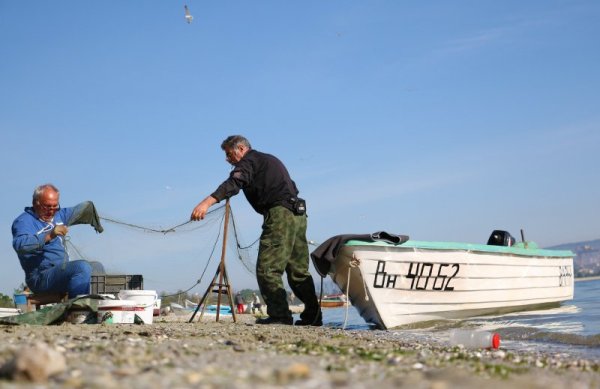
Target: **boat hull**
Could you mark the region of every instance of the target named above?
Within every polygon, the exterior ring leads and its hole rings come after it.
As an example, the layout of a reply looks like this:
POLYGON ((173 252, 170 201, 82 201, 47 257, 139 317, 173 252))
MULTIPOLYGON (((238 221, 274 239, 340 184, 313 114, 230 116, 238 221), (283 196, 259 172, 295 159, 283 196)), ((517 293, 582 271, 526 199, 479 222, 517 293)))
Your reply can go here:
POLYGON ((387 329, 425 321, 453 319, 550 307, 573 298, 573 262, 572 253, 562 251, 555 254, 547 250, 530 250, 504 247, 500 248, 484 245, 467 245, 463 247, 453 247, 441 244, 421 244, 409 241, 407 245, 366 244, 356 242, 344 245, 338 253, 329 274, 366 321, 382 329, 387 329))

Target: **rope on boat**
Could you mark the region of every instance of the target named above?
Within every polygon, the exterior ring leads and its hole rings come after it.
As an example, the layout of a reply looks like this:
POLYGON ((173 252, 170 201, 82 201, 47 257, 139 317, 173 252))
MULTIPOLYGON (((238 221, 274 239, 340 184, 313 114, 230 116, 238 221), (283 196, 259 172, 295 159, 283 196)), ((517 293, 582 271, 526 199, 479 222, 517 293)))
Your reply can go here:
MULTIPOLYGON (((347 278, 346 291, 345 293, 348 299, 350 295, 349 292, 351 272, 352 268, 356 268, 360 266, 360 261, 353 255, 352 259, 349 262, 348 274, 347 278)), ((345 314, 344 321, 342 329, 345 329, 347 324, 348 317, 349 311, 349 305, 351 304, 346 304, 345 314)), ((367 293, 366 286, 363 281, 363 285, 365 294, 365 300, 368 301, 368 297, 367 293)))
MULTIPOLYGON (((360 260, 357 258, 353 256, 352 260, 349 261, 350 267, 358 268, 360 264, 360 260)), ((365 301, 369 301, 366 284, 363 278, 363 284, 365 299, 365 301)))
MULTIPOLYGON (((351 267, 348 268, 348 274, 346 288, 346 295, 348 299, 349 297, 350 277, 352 268, 352 264, 351 267)), ((347 323, 348 316, 349 310, 349 304, 346 304, 345 311, 344 321, 343 324, 342 329, 345 330, 347 323)))
MULTIPOLYGON (((325 277, 321 277, 320 290, 319 297, 318 301, 320 309, 322 307, 323 291, 324 281, 325 277)), ((316 322, 316 319, 315 320, 316 322)))

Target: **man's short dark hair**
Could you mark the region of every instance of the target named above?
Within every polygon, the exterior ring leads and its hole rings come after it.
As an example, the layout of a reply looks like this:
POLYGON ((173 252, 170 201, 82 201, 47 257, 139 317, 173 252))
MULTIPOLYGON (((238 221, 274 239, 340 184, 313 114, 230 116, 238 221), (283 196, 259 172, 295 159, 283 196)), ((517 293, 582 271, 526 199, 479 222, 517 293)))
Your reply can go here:
POLYGON ((249 149, 253 149, 252 148, 249 141, 244 137, 240 135, 233 135, 228 137, 222 142, 221 146, 222 150, 235 148, 236 147, 241 144, 245 146, 249 149))

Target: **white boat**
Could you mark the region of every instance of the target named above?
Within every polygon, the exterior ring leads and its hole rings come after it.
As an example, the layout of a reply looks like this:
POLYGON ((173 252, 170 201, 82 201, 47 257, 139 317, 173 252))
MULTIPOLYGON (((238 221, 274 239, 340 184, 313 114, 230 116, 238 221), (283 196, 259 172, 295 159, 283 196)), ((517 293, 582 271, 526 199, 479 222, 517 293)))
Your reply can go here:
POLYGON ((474 244, 447 242, 412 241, 405 237, 396 241, 387 239, 342 239, 338 236, 327 241, 311 254, 316 268, 323 277, 328 274, 349 298, 351 303, 365 320, 384 330, 420 322, 461 318, 551 307, 573 298, 573 253, 568 251, 540 249, 532 242, 513 243, 508 239, 509 246, 490 244, 474 244))
POLYGON ((21 312, 19 309, 13 308, 0 308, 0 317, 6 317, 13 316, 21 314, 21 312))

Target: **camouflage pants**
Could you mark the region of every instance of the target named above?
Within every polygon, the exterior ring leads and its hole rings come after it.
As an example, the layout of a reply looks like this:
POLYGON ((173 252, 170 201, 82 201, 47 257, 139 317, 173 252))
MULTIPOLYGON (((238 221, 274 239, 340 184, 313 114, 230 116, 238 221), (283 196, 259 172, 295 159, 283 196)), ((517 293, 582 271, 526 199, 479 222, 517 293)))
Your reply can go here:
POLYGON ((288 283, 294 293, 305 305, 305 309, 301 317, 312 318, 320 312, 312 277, 309 271, 309 254, 306 236, 307 220, 306 215, 298 216, 291 211, 281 206, 277 206, 270 209, 264 218, 263 229, 261 236, 256 271, 259 288, 267 307, 268 315, 275 318, 286 318, 291 316, 282 277, 285 270, 288 283))

